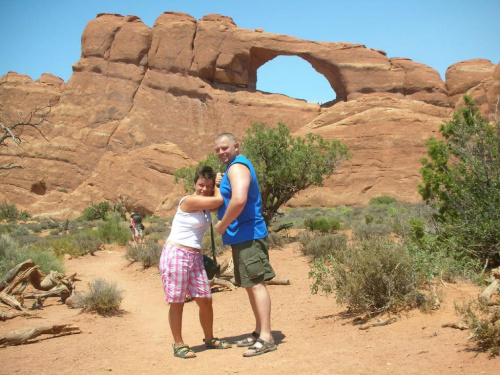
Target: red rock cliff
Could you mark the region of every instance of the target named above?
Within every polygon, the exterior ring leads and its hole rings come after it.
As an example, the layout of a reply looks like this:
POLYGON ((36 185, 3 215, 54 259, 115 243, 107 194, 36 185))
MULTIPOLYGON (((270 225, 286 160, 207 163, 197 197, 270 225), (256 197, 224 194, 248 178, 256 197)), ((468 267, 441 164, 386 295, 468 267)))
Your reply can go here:
POLYGON ((47 141, 36 134, 28 135, 24 149, 11 145, 0 150, 0 166, 12 162, 23 165, 24 169, 0 170, 0 199, 15 203, 31 213, 70 218, 78 216, 84 207, 103 200, 124 201, 130 207, 142 207, 146 213, 168 214, 184 191, 173 183, 173 171, 202 159, 212 150, 212 139, 221 132, 232 132, 241 137, 252 122, 263 122, 271 126, 283 121, 296 136, 311 132, 347 143, 355 156, 321 187, 302 192, 290 202, 291 206, 361 205, 374 196, 389 195, 405 202, 420 201, 416 186, 419 181, 419 158, 425 155, 425 140, 437 133, 440 124, 448 119, 464 93, 472 94, 485 113, 493 113, 500 90, 500 69, 490 61, 478 59, 457 63, 449 68, 444 83, 434 68, 403 58, 387 58, 385 54, 358 44, 317 42, 237 27, 231 18, 219 15, 207 15, 199 20, 182 13, 168 12, 159 16, 151 29, 137 17, 103 14, 88 23, 82 36, 82 56, 73 67, 74 73, 67 83, 47 73, 36 81, 16 73, 9 73, 0 78, 0 100, 6 112, 28 111, 38 105, 51 104, 50 122, 42 128, 47 141), (338 97, 334 102, 321 106, 281 95, 256 91, 258 68, 279 55, 299 56, 309 62, 317 72, 326 78, 338 97))

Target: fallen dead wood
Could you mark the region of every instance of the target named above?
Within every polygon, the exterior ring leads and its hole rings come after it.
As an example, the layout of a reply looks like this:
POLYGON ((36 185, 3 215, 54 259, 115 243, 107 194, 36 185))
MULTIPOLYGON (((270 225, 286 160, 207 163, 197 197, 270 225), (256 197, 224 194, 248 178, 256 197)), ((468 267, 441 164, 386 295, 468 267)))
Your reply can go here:
POLYGON ((465 325, 461 323, 446 323, 441 325, 443 326, 441 327, 445 328, 447 327, 461 330, 465 330, 469 328, 465 325))
MULTIPOLYGON (((229 261, 225 260, 221 263, 221 271, 219 276, 213 278, 210 282, 210 286, 221 286, 227 288, 232 291, 238 287, 235 282, 234 273, 234 265, 231 257, 229 261)), ((271 280, 264 282, 268 285, 290 285, 290 281, 288 279, 276 277, 271 280)))
POLYGON ((12 319, 19 316, 26 317, 31 317, 32 315, 28 313, 20 311, 11 312, 7 312, 0 309, 0 321, 5 321, 8 319, 12 319))
POLYGON ((287 279, 276 277, 271 280, 264 282, 268 285, 290 285, 290 281, 287 279))
POLYGON ((45 300, 49 297, 60 297, 62 302, 65 303, 67 299, 71 294, 71 291, 65 286, 67 285, 59 285, 46 292, 40 294, 36 294, 34 295, 35 299, 35 301, 32 307, 32 309, 38 308, 42 307, 45 300))
POLYGON ((74 288, 74 283, 76 280, 76 273, 68 277, 68 276, 51 270, 49 274, 44 274, 32 260, 28 260, 13 267, 0 282, 1 287, 0 296, 0 303, 21 311, 23 310, 24 296, 26 288, 30 283, 34 289, 44 292, 42 293, 33 293, 35 301, 31 309, 41 308, 45 300, 50 297, 60 297, 63 303, 71 296, 74 288))
POLYGON ((14 297, 3 292, 0 292, 0 302, 4 303, 4 304, 14 308, 18 310, 22 310, 22 307, 20 303, 14 297))
POLYGON ((35 266, 34 262, 30 259, 28 259, 28 260, 24 262, 19 264, 10 270, 0 281, 0 291, 3 291, 19 273, 31 268, 35 266))
POLYGON ((396 321, 396 318, 388 318, 388 319, 381 321, 369 323, 359 328, 361 330, 366 330, 372 327, 376 327, 383 326, 390 324, 396 321))
POLYGON ((24 289, 24 287, 20 287, 23 289, 15 292, 14 293, 14 289, 20 284, 23 283, 23 284, 28 280, 30 279, 30 275, 35 272, 40 272, 39 270, 39 266, 34 266, 29 268, 23 271, 22 273, 18 273, 13 280, 12 279, 6 287, 5 286, 4 292, 8 294, 17 294, 21 293, 24 289))
POLYGON ((0 347, 4 347, 9 346, 25 344, 28 340, 35 338, 44 334, 50 334, 56 337, 82 333, 79 327, 67 324, 59 325, 44 326, 36 328, 32 328, 15 331, 2 335, 0 335, 0 347))
POLYGON ((500 277, 500 267, 493 270, 492 271, 492 277, 493 279, 489 286, 481 293, 481 297, 480 298, 486 302, 490 301, 491 298, 497 289, 500 277))
POLYGON ((210 281, 210 285, 213 286, 221 286, 229 289, 232 291, 236 289, 237 287, 231 281, 217 278, 214 278, 214 279, 210 281))

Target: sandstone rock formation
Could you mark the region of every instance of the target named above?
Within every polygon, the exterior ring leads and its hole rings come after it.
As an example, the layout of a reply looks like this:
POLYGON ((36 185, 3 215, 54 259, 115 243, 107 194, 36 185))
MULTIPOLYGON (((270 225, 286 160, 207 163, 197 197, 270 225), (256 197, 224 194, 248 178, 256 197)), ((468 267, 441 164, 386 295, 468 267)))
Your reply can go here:
POLYGON ((30 77, 10 72, 0 78, 0 101, 8 112, 28 111, 38 105, 51 104, 50 122, 42 128, 47 141, 34 134, 25 134, 29 141, 23 149, 12 145, 0 149, 0 165, 12 162, 24 165, 24 169, 0 170, 0 199, 15 203, 32 214, 68 218, 77 217, 85 206, 105 200, 125 202, 128 207, 141 208, 144 213, 169 214, 183 193, 182 188, 173 184, 173 172, 180 167, 196 163, 212 151, 212 140, 218 133, 228 131, 240 137, 253 122, 263 122, 271 126, 283 121, 296 136, 311 132, 321 134, 324 138, 342 140, 350 146, 355 157, 322 187, 302 192, 289 203, 293 206, 361 205, 378 195, 389 195, 405 202, 420 201, 415 187, 419 181, 419 158, 425 155, 425 140, 437 132, 441 123, 447 120, 464 93, 472 93, 484 112, 492 113, 500 90, 500 69, 490 61, 478 59, 457 63, 448 69, 445 83, 434 68, 403 58, 387 58, 385 53, 357 44, 308 41, 286 36, 239 28, 231 18, 219 15, 207 15, 198 20, 184 13, 168 12, 159 16, 152 29, 136 17, 102 13, 88 23, 82 36, 82 54, 67 83, 47 73, 34 82, 30 77), (300 56, 331 84, 333 101, 321 106, 281 95, 257 91, 258 68, 279 55, 300 56))

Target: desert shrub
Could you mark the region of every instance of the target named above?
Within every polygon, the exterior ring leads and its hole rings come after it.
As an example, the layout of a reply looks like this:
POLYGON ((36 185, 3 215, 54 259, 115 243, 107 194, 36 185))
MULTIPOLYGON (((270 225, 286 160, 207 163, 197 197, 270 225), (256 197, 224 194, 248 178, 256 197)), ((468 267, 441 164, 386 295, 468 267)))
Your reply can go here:
POLYGON ((388 196, 381 196, 370 199, 369 205, 381 204, 388 204, 395 203, 396 201, 396 199, 388 196))
POLYGON ((500 353, 500 308, 497 306, 489 306, 485 301, 479 300, 473 300, 461 304, 455 303, 455 310, 469 328, 471 331, 471 340, 476 342, 480 349, 491 353, 492 356, 498 356, 500 353))
POLYGON ((10 234, 10 236, 18 242, 20 246, 31 245, 29 244, 35 243, 39 241, 39 237, 37 235, 31 234, 27 228, 21 227, 19 226, 14 229, 10 234))
POLYGON ((143 243, 131 244, 127 244, 125 256, 128 260, 133 261, 140 261, 144 269, 154 266, 158 266, 162 250, 162 246, 155 242, 149 240, 143 243))
POLYGON ((35 233, 40 233, 42 232, 42 228, 41 224, 37 223, 30 223, 29 225, 28 223, 26 227, 31 231, 35 233))
POLYGON ((63 261, 50 251, 46 250, 38 250, 25 246, 20 246, 19 243, 8 235, 2 235, 0 238, 0 279, 11 269, 18 264, 30 259, 34 261, 36 265, 40 266, 40 270, 45 273, 49 273, 51 270, 63 273, 63 261))
POLYGON ((19 213, 19 212, 15 204, 8 204, 8 203, 4 201, 0 206, 0 220, 4 220, 11 221, 17 220, 19 213))
POLYGON ((144 233, 146 235, 150 235, 154 233, 158 233, 164 235, 166 232, 168 228, 164 225, 158 223, 154 223, 156 224, 153 224, 145 226, 144 233))
POLYGON ((168 231, 170 227, 169 223, 171 222, 171 219, 163 219, 156 217, 150 217, 152 218, 148 218, 149 223, 150 224, 146 226, 144 231, 145 235, 150 235, 154 233, 159 233, 163 235, 164 236, 167 231, 168 231))
POLYGON ((299 242, 302 253, 315 259, 327 256, 333 252, 344 251, 347 247, 347 236, 344 234, 322 234, 316 233, 304 232, 299 235, 299 242))
POLYGON ((383 224, 369 223, 371 224, 360 223, 353 228, 353 238, 360 240, 368 239, 368 238, 376 236, 381 237, 387 237, 391 232, 390 228, 387 224, 383 224))
POLYGON ((19 213, 18 218, 18 220, 25 221, 31 219, 31 216, 27 211, 23 210, 19 213))
POLYGON ((268 244, 269 248, 281 248, 286 242, 284 238, 278 233, 274 232, 269 232, 268 237, 268 244))
POLYGON ((304 226, 308 229, 312 231, 318 231, 322 233, 330 233, 337 230, 341 229, 341 223, 337 219, 326 217, 319 217, 315 218, 309 218, 304 221, 304 226))
POLYGON ((0 225, 0 235, 4 234, 8 234, 12 233, 13 229, 15 226, 16 225, 8 224, 4 224, 0 225))
POLYGON ((11 234, 14 237, 19 237, 26 236, 30 234, 28 228, 22 225, 14 225, 11 234))
POLYGON ((128 222, 122 221, 119 215, 111 215, 110 219, 103 222, 99 225, 97 230, 99 238, 105 243, 116 243, 120 245, 126 245, 129 241, 131 237, 130 230, 128 227, 128 222))
POLYGON ((356 241, 352 245, 321 258, 317 258, 311 266, 309 278, 313 280, 311 287, 313 293, 320 291, 327 293, 335 293, 338 303, 345 304, 350 312, 365 313, 395 312, 402 308, 418 306, 424 302, 425 298, 419 290, 421 286, 418 281, 423 279, 417 275, 413 267, 413 260, 406 250, 387 238, 375 236, 356 241))
POLYGON ((61 228, 55 228, 51 230, 50 229, 50 234, 54 236, 56 236, 62 233, 62 232, 61 228))
POLYGON ((102 239, 100 238, 98 233, 92 230, 86 229, 71 235, 70 235, 75 249, 77 250, 80 255, 83 255, 89 253, 92 255, 98 250, 102 247, 103 243, 102 239))
POLYGON ((45 218, 40 221, 40 224, 43 230, 60 228, 62 224, 61 223, 59 220, 45 218))
POLYGON ((168 236, 168 232, 167 234, 163 233, 155 232, 148 235, 148 240, 154 242, 158 242, 164 240, 168 236))
POLYGON ((33 248, 37 249, 41 249, 45 248, 53 252, 56 256, 61 256, 64 254, 69 254, 73 256, 83 255, 78 252, 73 243, 70 236, 64 236, 56 237, 50 236, 52 237, 46 237, 34 244, 33 248))
POLYGON ((107 214, 111 211, 111 207, 109 203, 105 201, 89 206, 85 207, 82 212, 82 216, 81 216, 80 220, 92 221, 93 220, 107 220, 107 214))
POLYGON ((107 316, 113 315, 119 313, 121 301, 123 300, 123 290, 117 287, 115 283, 109 282, 101 278, 98 278, 89 283, 89 291, 81 293, 75 294, 74 303, 77 308, 82 308, 83 311, 90 312, 95 312, 100 315, 107 316))

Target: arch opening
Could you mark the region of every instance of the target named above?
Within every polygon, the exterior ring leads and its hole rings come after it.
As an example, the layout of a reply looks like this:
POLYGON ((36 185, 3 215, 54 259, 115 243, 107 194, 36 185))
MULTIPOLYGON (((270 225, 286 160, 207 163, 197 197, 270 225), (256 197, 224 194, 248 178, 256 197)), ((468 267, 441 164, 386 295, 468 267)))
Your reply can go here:
POLYGON ((322 74, 315 70, 309 62, 298 56, 291 56, 279 55, 274 57, 259 67, 256 73, 256 90, 264 92, 282 94, 297 99, 305 100, 309 103, 316 103, 320 105, 336 101, 337 95, 327 79, 322 74))

